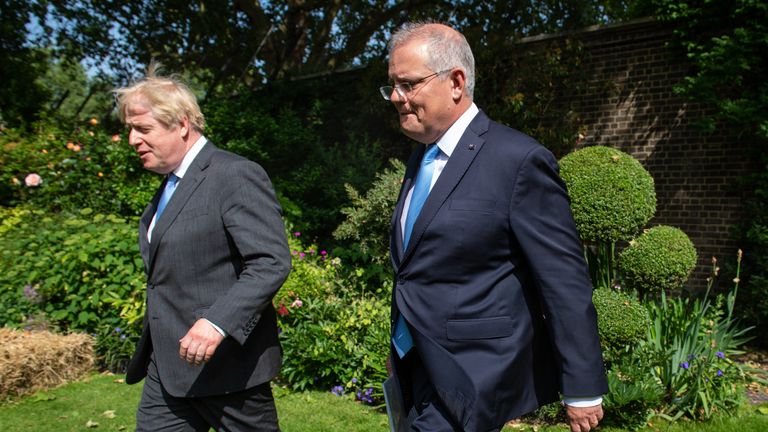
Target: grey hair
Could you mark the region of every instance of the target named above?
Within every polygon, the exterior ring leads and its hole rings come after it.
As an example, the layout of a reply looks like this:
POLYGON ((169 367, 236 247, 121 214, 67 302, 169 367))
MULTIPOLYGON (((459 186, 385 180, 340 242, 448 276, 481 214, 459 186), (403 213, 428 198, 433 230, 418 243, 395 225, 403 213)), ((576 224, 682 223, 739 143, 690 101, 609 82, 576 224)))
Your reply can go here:
POLYGON ((475 79, 475 63, 472 51, 464 35, 457 31, 447 32, 433 25, 438 23, 424 22, 409 22, 402 25, 392 36, 388 44, 388 52, 390 57, 394 50, 406 43, 416 39, 424 39, 428 45, 426 66, 434 72, 442 71, 447 69, 458 68, 462 69, 466 75, 465 92, 469 98, 473 98, 475 79))

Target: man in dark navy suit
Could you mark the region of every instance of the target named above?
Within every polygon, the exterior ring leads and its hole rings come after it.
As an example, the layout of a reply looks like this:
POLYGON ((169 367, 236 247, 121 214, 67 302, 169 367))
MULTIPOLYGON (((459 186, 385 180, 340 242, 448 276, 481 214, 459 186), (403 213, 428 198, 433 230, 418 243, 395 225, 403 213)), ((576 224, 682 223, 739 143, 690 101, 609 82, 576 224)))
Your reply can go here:
POLYGON ((409 427, 417 431, 499 431, 505 422, 563 397, 571 431, 587 432, 602 419, 601 395, 607 391, 590 282, 581 245, 570 210, 568 195, 553 155, 532 138, 489 119, 473 102, 474 58, 464 37, 452 28, 439 24, 407 23, 393 35, 389 45, 389 86, 381 87, 381 94, 395 106, 403 133, 419 143, 408 164, 392 222, 391 253, 395 274, 392 304, 392 364, 412 420, 409 427))

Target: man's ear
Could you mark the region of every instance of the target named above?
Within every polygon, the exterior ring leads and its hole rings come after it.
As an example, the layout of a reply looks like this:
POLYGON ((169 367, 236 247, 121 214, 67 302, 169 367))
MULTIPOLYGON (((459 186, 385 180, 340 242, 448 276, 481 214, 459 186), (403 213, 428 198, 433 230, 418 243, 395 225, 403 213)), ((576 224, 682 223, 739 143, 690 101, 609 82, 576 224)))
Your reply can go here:
POLYGON ((185 139, 189 136, 190 130, 190 124, 189 120, 187 116, 184 116, 181 120, 180 122, 179 129, 181 137, 185 139))
POLYGON ((457 103, 464 95, 466 83, 466 75, 464 70, 456 68, 451 71, 449 77, 451 81, 452 89, 452 97, 457 103))

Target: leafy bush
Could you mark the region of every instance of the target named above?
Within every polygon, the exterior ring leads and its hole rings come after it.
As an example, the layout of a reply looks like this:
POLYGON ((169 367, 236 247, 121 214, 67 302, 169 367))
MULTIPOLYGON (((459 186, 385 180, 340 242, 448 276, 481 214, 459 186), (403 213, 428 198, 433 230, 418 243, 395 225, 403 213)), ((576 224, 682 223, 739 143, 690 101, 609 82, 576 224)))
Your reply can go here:
POLYGON ((611 288, 598 288, 593 291, 593 302, 597 311, 598 319, 598 326, 604 357, 609 362, 621 356, 621 352, 627 347, 636 345, 645 339, 650 320, 648 312, 644 305, 637 301, 633 296, 611 288))
POLYGON ((131 356, 140 332, 141 319, 144 309, 144 276, 136 239, 136 220, 94 213, 87 208, 76 215, 52 214, 20 208, 0 210, 0 215, 5 216, 0 229, 0 325, 22 328, 51 328, 63 331, 81 331, 93 333, 97 340, 96 350, 102 367, 117 372, 122 372, 131 356))
POLYGON ((111 317, 101 321, 95 334, 96 338, 96 344, 95 348, 98 359, 99 366, 103 369, 118 373, 124 373, 129 362, 134 352, 137 343, 140 337, 142 329, 142 321, 136 321, 132 324, 127 323, 127 320, 121 318, 111 317))
POLYGON ((749 329, 740 327, 732 315, 739 283, 725 296, 719 295, 713 303, 708 296, 714 279, 711 278, 707 291, 702 299, 679 298, 667 299, 663 290, 660 303, 649 303, 649 310, 652 322, 647 341, 641 346, 660 360, 648 368, 663 386, 665 393, 665 405, 662 411, 675 418, 685 415, 694 418, 708 418, 718 412, 733 412, 743 400, 747 377, 740 365, 732 360, 733 356, 741 353, 738 348, 749 339, 745 334, 749 329))
POLYGON ((658 364, 658 358, 648 357, 645 350, 638 349, 630 349, 607 373, 609 391, 603 398, 605 416, 601 424, 605 426, 611 426, 634 430, 646 425, 648 421, 653 415, 653 410, 661 405, 664 395, 664 390, 658 381, 653 375, 648 373, 649 368, 658 364))
POLYGON ((300 242, 301 232, 296 231, 288 233, 288 242, 292 257, 292 268, 288 277, 274 298, 274 302, 277 307, 291 304, 298 300, 301 301, 308 298, 322 298, 337 291, 339 280, 340 259, 331 257, 327 251, 314 245, 305 246, 300 242))
POLYGON ((653 179, 641 164, 629 155, 616 149, 600 146, 594 146, 578 150, 560 159, 560 174, 567 186, 571 202, 571 206, 581 240, 595 242, 629 240, 653 217, 656 209, 656 198, 653 179))
POLYGON ((391 221, 405 169, 404 163, 393 158, 388 168, 376 174, 376 180, 364 196, 350 185, 345 185, 352 205, 341 209, 347 220, 341 223, 334 233, 335 239, 350 243, 349 247, 337 248, 336 253, 354 266, 365 270, 366 280, 358 282, 380 286, 390 284, 392 275, 390 257, 389 233, 391 221))
POLYGON ((13 205, 26 204, 39 209, 75 212, 87 207, 99 213, 129 216, 139 215, 155 193, 160 181, 159 177, 145 171, 134 151, 120 135, 108 135, 98 127, 98 122, 93 118, 88 125, 74 131, 63 131, 52 125, 40 124, 32 135, 22 136, 14 130, 0 132, 0 205, 13 205))
POLYGON ((279 312, 284 361, 280 377, 295 389, 318 388, 331 389, 340 385, 335 391, 368 391, 367 396, 372 399, 381 397, 380 384, 387 376, 385 364, 389 343, 389 309, 386 302, 374 297, 347 299, 332 295, 324 298, 308 298, 299 303, 294 302, 291 308, 281 308, 279 312))
POLYGON ((94 213, 88 208, 75 215, 48 215, 40 211, 19 211, 16 216, 22 220, 0 236, 0 325, 22 326, 26 320, 37 313, 44 313, 49 320, 63 330, 79 330, 94 333, 102 321, 129 315, 141 316, 143 304, 144 274, 136 240, 136 221, 94 213))
POLYGON ((284 358, 280 379, 296 389, 319 388, 330 390, 337 394, 353 392, 359 400, 371 404, 381 399, 380 383, 386 378, 385 362, 389 344, 389 291, 365 291, 365 285, 358 285, 344 278, 341 258, 331 256, 324 250, 319 250, 315 245, 303 246, 299 240, 301 232, 293 232, 289 237, 289 245, 292 251, 292 271, 274 301, 278 312, 284 358))
POLYGON ((633 241, 619 254, 619 270, 622 281, 627 288, 636 290, 642 298, 649 294, 677 290, 682 288, 697 263, 697 254, 694 246, 686 234, 678 228, 660 225, 647 230, 633 241))

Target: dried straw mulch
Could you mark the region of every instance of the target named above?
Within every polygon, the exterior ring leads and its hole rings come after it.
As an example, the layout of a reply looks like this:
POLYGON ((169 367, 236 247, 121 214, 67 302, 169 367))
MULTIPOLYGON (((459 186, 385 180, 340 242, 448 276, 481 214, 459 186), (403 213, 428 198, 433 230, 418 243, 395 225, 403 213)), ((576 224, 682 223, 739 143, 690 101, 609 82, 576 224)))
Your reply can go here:
POLYGON ((5 328, 0 328, 0 400, 54 387, 77 380, 94 370, 95 363, 94 342, 91 336, 83 334, 60 335, 46 331, 22 331, 5 328))

